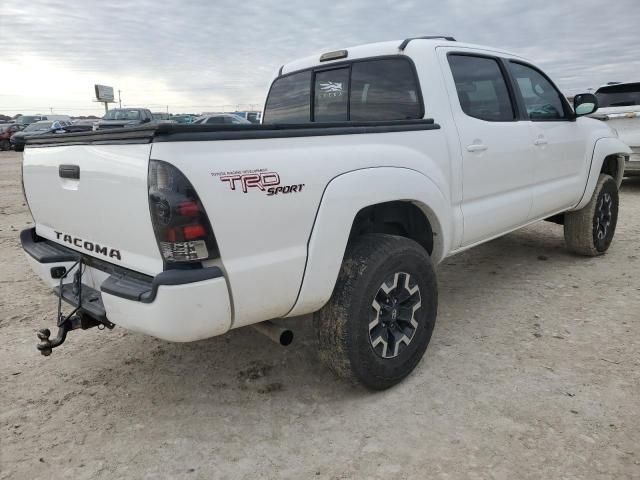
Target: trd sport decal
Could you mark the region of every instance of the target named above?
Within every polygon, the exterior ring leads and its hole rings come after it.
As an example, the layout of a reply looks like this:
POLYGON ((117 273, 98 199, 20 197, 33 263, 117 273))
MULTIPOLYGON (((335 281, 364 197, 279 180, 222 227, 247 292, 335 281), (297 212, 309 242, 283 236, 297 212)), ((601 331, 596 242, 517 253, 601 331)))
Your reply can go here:
POLYGON ((281 185, 281 180, 279 174, 275 172, 271 172, 266 169, 258 169, 254 170, 250 170, 231 172, 223 172, 211 173, 211 175, 219 178, 222 182, 227 184, 232 192, 242 190, 243 193, 248 193, 250 189, 257 189, 260 191, 265 192, 267 196, 272 196, 280 194, 298 193, 303 191, 305 184, 297 184, 281 185))

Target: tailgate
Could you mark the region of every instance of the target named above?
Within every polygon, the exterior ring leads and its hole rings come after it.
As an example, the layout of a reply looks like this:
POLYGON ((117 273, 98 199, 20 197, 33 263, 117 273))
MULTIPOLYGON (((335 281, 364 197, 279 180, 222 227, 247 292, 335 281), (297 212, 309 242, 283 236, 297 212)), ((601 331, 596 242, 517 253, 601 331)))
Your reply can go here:
POLYGON ((153 276, 163 270, 163 264, 151 222, 148 198, 148 167, 151 143, 141 144, 81 145, 64 145, 48 147, 32 147, 24 150, 23 173, 25 194, 35 222, 37 234, 41 236, 83 253, 117 265, 153 276))

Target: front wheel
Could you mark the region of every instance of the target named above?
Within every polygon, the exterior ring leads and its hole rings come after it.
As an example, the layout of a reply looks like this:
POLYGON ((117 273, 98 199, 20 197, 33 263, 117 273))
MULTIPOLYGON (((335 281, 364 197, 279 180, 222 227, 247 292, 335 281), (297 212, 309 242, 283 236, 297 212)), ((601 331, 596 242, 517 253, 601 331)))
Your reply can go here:
POLYGON ((358 238, 348 247, 332 297, 326 305, 314 315, 314 324, 319 344, 320 358, 339 376, 361 383, 371 389, 380 390, 388 388, 398 383, 416 367, 426 350, 434 328, 437 312, 437 286, 436 277, 429 255, 419 244, 406 238, 380 234, 370 234, 358 238))
POLYGON ((616 181, 610 175, 600 174, 593 196, 587 205, 579 210, 565 213, 564 232, 565 242, 570 251, 586 256, 595 256, 600 255, 607 251, 614 237, 617 222, 619 201, 618 188, 616 181))

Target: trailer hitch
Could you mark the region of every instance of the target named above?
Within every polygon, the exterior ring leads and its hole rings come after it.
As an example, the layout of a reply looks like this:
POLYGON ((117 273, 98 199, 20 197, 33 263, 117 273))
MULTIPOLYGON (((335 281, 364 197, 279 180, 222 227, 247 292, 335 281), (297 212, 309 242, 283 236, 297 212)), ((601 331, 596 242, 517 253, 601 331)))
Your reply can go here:
MULTIPOLYGON (((37 348, 43 356, 48 356, 52 353, 52 349, 61 345, 65 342, 67 334, 70 330, 80 329, 84 330, 95 327, 102 329, 106 328, 113 329, 115 325, 104 319, 97 319, 87 314, 83 308, 83 288, 82 284, 83 264, 82 258, 81 258, 61 276, 58 291, 58 296, 57 323, 58 331, 55 338, 50 339, 51 331, 47 328, 42 329, 37 332, 37 336, 40 341, 37 348), (71 313, 67 315, 62 312, 63 286, 63 281, 75 270, 71 289, 71 293, 75 307, 71 313)), ((94 301, 96 298, 90 298, 89 301, 94 301)))

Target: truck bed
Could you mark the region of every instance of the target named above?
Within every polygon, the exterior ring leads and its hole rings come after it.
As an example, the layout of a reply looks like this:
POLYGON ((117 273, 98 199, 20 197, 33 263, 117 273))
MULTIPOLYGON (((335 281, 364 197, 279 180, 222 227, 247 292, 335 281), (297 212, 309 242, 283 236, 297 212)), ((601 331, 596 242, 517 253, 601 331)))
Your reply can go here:
POLYGON ((62 134, 49 134, 27 138, 26 145, 30 147, 53 146, 57 145, 120 144, 150 143, 172 141, 201 141, 299 137, 333 135, 345 135, 440 129, 440 126, 432 119, 414 119, 377 122, 344 122, 289 124, 220 125, 152 124, 138 127, 89 132, 78 132, 62 134))

